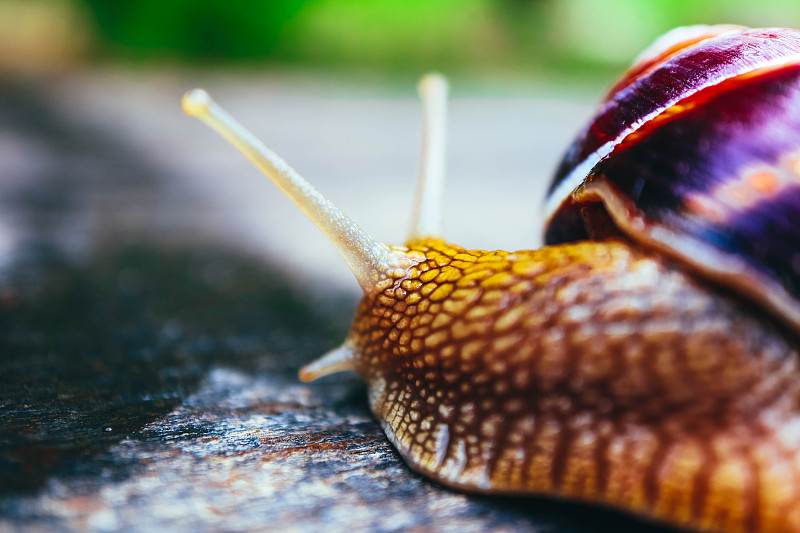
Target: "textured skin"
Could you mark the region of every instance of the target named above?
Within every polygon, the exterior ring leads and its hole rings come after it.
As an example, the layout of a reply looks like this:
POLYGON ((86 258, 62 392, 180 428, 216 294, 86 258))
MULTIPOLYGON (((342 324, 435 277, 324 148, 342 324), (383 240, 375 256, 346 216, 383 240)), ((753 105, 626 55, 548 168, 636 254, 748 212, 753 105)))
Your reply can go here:
POLYGON ((800 382, 797 378, 797 343, 740 301, 721 295, 656 256, 632 248, 623 241, 587 242, 512 253, 471 251, 437 241, 421 241, 403 249, 419 263, 407 270, 396 269, 383 283, 378 294, 366 296, 359 307, 349 339, 356 347, 356 368, 369 385, 370 405, 394 444, 412 468, 448 485, 470 491, 567 497, 616 507, 675 525, 705 531, 800 532, 800 382))

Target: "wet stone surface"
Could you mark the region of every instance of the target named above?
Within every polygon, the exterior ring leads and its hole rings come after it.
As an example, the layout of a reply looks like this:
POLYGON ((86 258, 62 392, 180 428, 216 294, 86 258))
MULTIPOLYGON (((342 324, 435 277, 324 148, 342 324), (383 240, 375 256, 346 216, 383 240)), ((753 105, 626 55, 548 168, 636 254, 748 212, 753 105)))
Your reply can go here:
POLYGON ((467 496, 431 483, 408 470, 368 412, 364 385, 353 375, 330 376, 308 386, 297 381, 297 369, 344 337, 355 298, 323 287, 301 287, 284 272, 263 260, 213 242, 166 243, 158 223, 168 172, 147 163, 149 158, 107 132, 61 119, 32 87, 4 86, 0 88, 0 137, 8 152, 0 159, 2 274, 0 281, 0 531, 78 530, 83 531, 307 531, 320 529, 386 531, 539 531, 544 532, 665 531, 607 511, 537 499, 467 496))

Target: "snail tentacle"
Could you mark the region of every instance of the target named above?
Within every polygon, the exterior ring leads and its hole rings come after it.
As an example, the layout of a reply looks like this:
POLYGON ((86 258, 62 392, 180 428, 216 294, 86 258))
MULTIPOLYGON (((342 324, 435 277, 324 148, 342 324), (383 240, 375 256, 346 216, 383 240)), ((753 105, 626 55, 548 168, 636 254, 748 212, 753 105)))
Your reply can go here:
POLYGON ((182 108, 188 115, 198 118, 227 140, 244 155, 291 199, 322 232, 342 255, 365 292, 374 292, 375 288, 396 266, 403 253, 378 241, 364 231, 311 185, 279 156, 271 150, 213 101, 205 90, 195 89, 186 92, 182 100, 182 108))
POLYGON ((302 367, 299 372, 299 376, 302 381, 307 382, 313 381, 319 378, 333 373, 355 369, 355 359, 356 355, 355 348, 351 342, 346 341, 342 345, 330 351, 314 361, 302 367))
POLYGON ((418 92, 423 104, 422 146, 419 172, 414 199, 411 232, 408 240, 413 241, 428 238, 437 238, 443 236, 442 204, 445 176, 446 113, 448 89, 447 81, 441 74, 431 73, 423 77, 418 84, 418 92))

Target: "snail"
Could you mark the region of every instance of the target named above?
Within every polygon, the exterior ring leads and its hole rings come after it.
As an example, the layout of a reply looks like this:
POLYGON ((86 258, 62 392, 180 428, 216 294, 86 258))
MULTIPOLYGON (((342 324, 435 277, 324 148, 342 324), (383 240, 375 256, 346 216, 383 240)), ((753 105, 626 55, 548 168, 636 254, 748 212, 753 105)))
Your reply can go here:
POLYGON ((412 233, 405 246, 388 246, 370 237, 197 88, 184 95, 183 110, 209 124, 238 148, 302 209, 342 253, 364 292, 348 336, 341 346, 300 370, 301 380, 312 380, 333 372, 355 370, 368 384, 368 405, 410 468, 451 488, 478 493, 556 497, 619 509, 655 521, 696 531, 765 533, 800 532, 800 302, 800 30, 754 29, 728 25, 679 28, 658 39, 615 84, 588 125, 566 152, 548 193, 545 247, 517 252, 472 250, 443 241, 440 230, 446 82, 436 74, 421 81, 425 138, 412 233))

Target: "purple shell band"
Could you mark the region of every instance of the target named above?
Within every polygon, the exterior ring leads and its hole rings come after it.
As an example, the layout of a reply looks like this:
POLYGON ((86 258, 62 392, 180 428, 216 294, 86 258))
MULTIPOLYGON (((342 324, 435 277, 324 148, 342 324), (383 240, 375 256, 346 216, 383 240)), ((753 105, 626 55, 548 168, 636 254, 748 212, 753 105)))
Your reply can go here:
POLYGON ((603 105, 587 128, 570 147, 560 165, 550 188, 545 214, 550 217, 570 191, 580 184, 593 166, 613 150, 614 146, 642 125, 691 95, 727 79, 765 68, 800 61, 800 31, 788 29, 744 29, 725 33, 718 37, 702 41, 667 59, 662 65, 646 72, 603 105))
POLYGON ((657 39, 646 49, 639 54, 631 66, 611 88, 604 99, 604 103, 614 98, 616 94, 642 76, 658 67, 662 63, 702 41, 720 36, 730 32, 739 32, 749 29, 743 26, 733 25, 696 25, 680 27, 671 30, 657 39))
MULTIPOLYGON (((589 236, 580 210, 589 202, 602 201, 619 228, 636 240, 644 241, 691 264, 719 283, 724 274, 726 283, 781 315, 792 327, 800 331, 800 239, 796 238, 800 221, 800 62, 764 68, 726 79, 685 98, 617 141, 607 155, 586 172, 576 193, 566 195, 546 229, 545 241, 549 244, 583 239, 589 236), (585 194, 601 183, 609 184, 602 194, 585 194), (631 220, 639 220, 644 230, 634 229, 631 220), (614 200, 618 205, 613 214, 609 202, 614 200)), ((789 41, 800 46, 799 32, 792 32, 795 39, 789 41)))
POLYGON ((594 167, 590 175, 603 176, 617 186, 646 215, 662 222, 674 217, 686 218, 703 225, 723 223, 736 217, 740 211, 779 192, 782 185, 800 184, 800 176, 795 174, 793 165, 800 152, 800 65, 791 65, 766 72, 756 77, 730 79, 705 93, 695 95, 685 101, 671 113, 655 119, 617 145, 610 155, 594 167), (762 177, 771 173, 773 178, 762 177))

